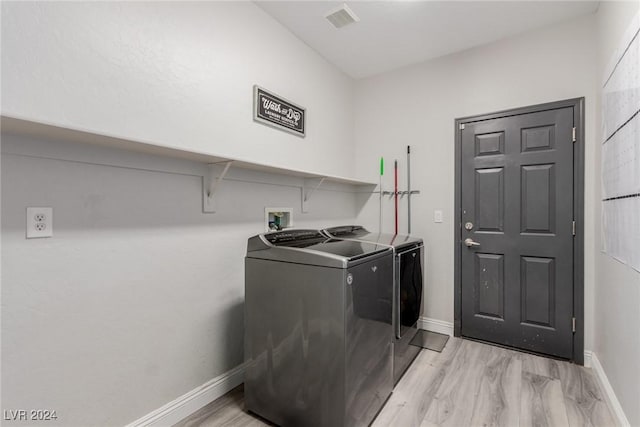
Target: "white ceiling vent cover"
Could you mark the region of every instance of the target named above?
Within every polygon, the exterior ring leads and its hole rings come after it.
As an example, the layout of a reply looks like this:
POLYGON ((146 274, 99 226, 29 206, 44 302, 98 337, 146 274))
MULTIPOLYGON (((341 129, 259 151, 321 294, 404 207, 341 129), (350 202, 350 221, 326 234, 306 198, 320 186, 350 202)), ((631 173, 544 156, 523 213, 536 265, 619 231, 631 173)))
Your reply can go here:
POLYGON ((329 12, 325 17, 334 27, 339 28, 361 21, 350 8, 344 3, 342 6, 329 12))

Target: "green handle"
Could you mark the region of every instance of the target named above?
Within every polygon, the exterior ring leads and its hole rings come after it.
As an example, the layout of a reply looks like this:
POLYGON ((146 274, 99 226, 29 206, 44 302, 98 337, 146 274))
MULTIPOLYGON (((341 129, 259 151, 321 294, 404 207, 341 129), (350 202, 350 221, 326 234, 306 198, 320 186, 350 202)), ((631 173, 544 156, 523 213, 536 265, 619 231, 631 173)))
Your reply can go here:
POLYGON ((383 176, 384 174, 384 159, 382 156, 380 159, 380 176, 383 176))

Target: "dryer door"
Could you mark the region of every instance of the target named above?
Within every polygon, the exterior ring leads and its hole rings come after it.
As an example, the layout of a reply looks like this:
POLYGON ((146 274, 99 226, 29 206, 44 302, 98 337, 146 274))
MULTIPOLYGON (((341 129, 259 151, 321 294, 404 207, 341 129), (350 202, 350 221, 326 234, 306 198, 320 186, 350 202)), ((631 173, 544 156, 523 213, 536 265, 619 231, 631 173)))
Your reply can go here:
POLYGON ((422 247, 417 247, 410 250, 396 254, 398 264, 397 269, 395 300, 396 300, 396 337, 400 338, 409 330, 415 328, 421 313, 422 307, 422 290, 423 286, 422 263, 422 247))

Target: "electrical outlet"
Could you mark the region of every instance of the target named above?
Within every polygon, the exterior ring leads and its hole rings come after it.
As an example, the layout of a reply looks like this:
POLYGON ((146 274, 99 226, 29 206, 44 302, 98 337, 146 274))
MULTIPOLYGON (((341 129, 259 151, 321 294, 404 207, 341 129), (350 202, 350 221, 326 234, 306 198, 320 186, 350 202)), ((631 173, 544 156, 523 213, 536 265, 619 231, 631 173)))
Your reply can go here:
POLYGON ((442 210, 435 210, 434 213, 434 222, 437 223, 442 223, 443 221, 443 214, 442 210))
POLYGON ((41 238, 52 237, 53 233, 53 213, 51 207, 27 207, 26 212, 26 239, 35 238, 41 238))

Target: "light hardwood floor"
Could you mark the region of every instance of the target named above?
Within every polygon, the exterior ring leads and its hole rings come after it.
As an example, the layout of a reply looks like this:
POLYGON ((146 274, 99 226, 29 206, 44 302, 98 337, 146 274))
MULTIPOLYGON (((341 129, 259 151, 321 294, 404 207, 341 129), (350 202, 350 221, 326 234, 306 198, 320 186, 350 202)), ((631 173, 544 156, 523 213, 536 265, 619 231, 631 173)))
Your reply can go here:
MULTIPOLYGON (((402 379, 372 425, 373 427, 494 426, 616 426, 615 421, 591 370, 573 364, 452 337, 441 354, 423 349, 402 379)), ((272 424, 245 411, 242 385, 177 424, 178 427, 213 426, 267 426, 272 424)))

